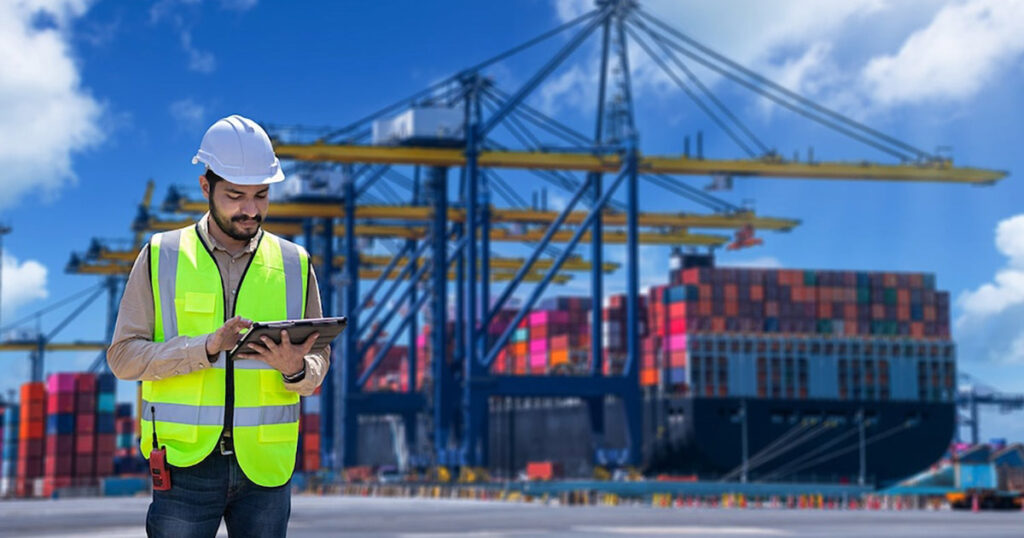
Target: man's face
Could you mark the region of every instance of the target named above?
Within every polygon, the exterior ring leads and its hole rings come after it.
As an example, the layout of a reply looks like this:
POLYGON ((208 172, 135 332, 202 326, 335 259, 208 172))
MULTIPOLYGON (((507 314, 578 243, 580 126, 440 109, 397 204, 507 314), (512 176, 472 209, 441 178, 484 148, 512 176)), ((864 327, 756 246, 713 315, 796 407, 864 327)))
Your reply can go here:
POLYGON ((208 199, 210 213, 216 223, 228 236, 240 241, 250 240, 258 233, 261 224, 268 211, 269 203, 268 197, 269 185, 237 185, 224 180, 217 182, 211 194, 209 182, 205 176, 200 176, 200 182, 204 196, 208 199))

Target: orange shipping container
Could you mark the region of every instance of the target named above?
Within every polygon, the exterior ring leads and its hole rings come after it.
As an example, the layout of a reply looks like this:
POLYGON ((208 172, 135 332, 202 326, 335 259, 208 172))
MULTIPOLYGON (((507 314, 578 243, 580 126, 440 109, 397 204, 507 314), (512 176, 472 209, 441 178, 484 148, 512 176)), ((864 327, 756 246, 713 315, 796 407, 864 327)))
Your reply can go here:
POLYGON ((640 381, 641 385, 646 386, 652 386, 657 384, 658 375, 658 371, 653 369, 642 369, 640 373, 640 381))
POLYGON ((680 319, 685 318, 687 313, 686 308, 686 303, 673 303, 669 305, 669 317, 673 319, 680 319))
POLYGON ((832 318, 833 314, 832 302, 822 302, 818 304, 818 318, 832 318))
POLYGON ((756 301, 762 301, 764 298, 764 287, 761 285, 752 285, 750 291, 750 296, 751 300, 756 301))
POLYGON ((848 322, 850 322, 857 319, 857 305, 852 303, 848 303, 843 306, 844 314, 844 319, 848 322))
POLYGON ((910 302, 910 295, 909 290, 905 289, 899 289, 897 293, 897 301, 899 305, 904 306, 909 306, 910 302))
POLYGON ((554 350, 550 352, 549 357, 549 362, 551 366, 556 366, 562 364, 569 363, 568 359, 569 355, 568 350, 564 349, 559 350, 554 350))
POLYGON ((725 304, 725 314, 730 317, 734 317, 738 315, 738 304, 734 301, 730 301, 725 304))

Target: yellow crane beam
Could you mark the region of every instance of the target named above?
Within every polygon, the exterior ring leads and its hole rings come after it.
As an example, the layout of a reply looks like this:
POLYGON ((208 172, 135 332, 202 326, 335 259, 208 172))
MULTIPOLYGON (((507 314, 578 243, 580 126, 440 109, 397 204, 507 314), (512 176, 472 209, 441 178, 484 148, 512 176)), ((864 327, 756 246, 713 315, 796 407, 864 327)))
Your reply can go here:
MULTIPOLYGON (((490 262, 492 270, 517 270, 526 262, 524 258, 491 257, 490 262)), ((565 261, 561 267, 561 271, 590 271, 593 264, 578 257, 573 257, 565 261)), ((385 266, 391 262, 392 258, 385 255, 370 255, 360 254, 359 259, 361 264, 375 266, 385 266)), ((534 269, 543 270, 551 268, 554 264, 554 259, 538 259, 533 266, 534 269)), ((607 273, 613 272, 619 268, 621 264, 613 263, 603 263, 603 271, 607 273)), ((343 267, 345 260, 345 256, 334 256, 334 267, 343 267)), ((398 261, 398 268, 410 263, 409 258, 403 257, 398 261)), ((319 266, 322 259, 318 256, 313 256, 314 265, 319 266)))
MULTIPOLYGON (((639 232, 639 240, 641 244, 710 246, 720 246, 729 242, 732 238, 723 235, 697 234, 677 230, 664 232, 639 232)), ((374 225, 356 225, 356 235, 363 237, 395 237, 409 239, 424 239, 428 233, 425 227, 382 226, 374 225)), ((545 233, 545 229, 536 229, 523 232, 515 232, 502 228, 493 228, 491 232, 491 242, 512 242, 516 243, 540 241, 545 233)), ((263 224, 264 228, 275 234, 289 236, 299 236, 303 234, 302 224, 295 222, 285 222, 268 219, 263 224)), ((169 231, 190 225, 194 222, 188 219, 180 220, 159 220, 151 218, 147 225, 151 231, 169 231)), ((624 231, 607 230, 602 233, 604 242, 610 244, 626 244, 626 235, 624 231)), ((567 243, 575 233, 571 230, 561 230, 552 237, 553 243, 567 243)), ((345 235, 344 225, 336 225, 334 231, 335 236, 345 235)), ((581 240, 590 241, 590 233, 586 231, 581 240)))
MULTIPOLYGON (((133 264, 117 263, 99 263, 82 261, 76 264, 68 264, 67 273, 89 275, 126 275, 130 273, 133 264)), ((504 270, 500 268, 491 272, 491 279, 495 282, 511 280, 515 274, 514 270, 504 270)), ((374 280, 379 279, 383 271, 379 269, 367 268, 360 268, 358 277, 363 280, 374 280)), ((536 266, 523 279, 528 282, 539 282, 546 274, 536 266)), ((554 283, 563 284, 572 279, 571 275, 565 274, 556 274, 553 279, 554 283)), ((400 271, 395 270, 389 275, 388 280, 394 280, 400 271)), ((455 271, 449 271, 448 280, 454 280, 456 276, 455 271)), ((429 277, 429 273, 424 273, 423 280, 425 281, 429 277)))
MULTIPOLYGON (((723 160, 697 159, 680 156, 642 156, 638 164, 640 173, 691 175, 722 175, 752 177, 906 181, 989 184, 1006 177, 1005 171, 954 166, 950 159, 929 162, 891 165, 866 162, 805 162, 785 161, 776 157, 751 160, 723 160)), ((314 143, 310 144, 279 144, 275 146, 278 157, 302 161, 441 166, 461 166, 466 163, 463 149, 328 144, 314 143)), ((597 155, 586 153, 553 153, 518 151, 481 151, 478 158, 479 167, 562 170, 615 173, 623 167, 619 155, 597 155)))
MULTIPOLYGON (((641 227, 713 228, 738 229, 749 225, 757 229, 788 231, 800 224, 800 220, 757 216, 752 212, 745 212, 730 215, 722 214, 706 214, 641 213, 637 216, 641 227)), ((270 211, 274 218, 344 218, 345 209, 335 202, 284 202, 273 202, 270 211)), ((356 218, 370 220, 399 220, 429 222, 433 213, 432 207, 396 205, 392 206, 359 206, 356 210, 356 218)), ((491 208, 491 221, 496 223, 547 224, 553 222, 560 212, 523 209, 491 208)), ((206 201, 192 200, 181 198, 173 211, 181 213, 201 214, 209 210, 206 201)), ((604 224, 610 226, 626 226, 626 213, 605 211, 602 217, 604 224)), ((590 212, 573 210, 566 218, 566 224, 581 224, 590 212)), ((448 221, 465 222, 465 210, 457 208, 448 209, 448 221)))
MULTIPOLYGON (((105 350, 110 346, 106 343, 100 342, 71 342, 69 343, 48 343, 44 345, 44 351, 78 351, 105 350)), ((11 352, 29 352, 38 350, 39 346, 37 342, 31 341, 12 341, 8 342, 0 342, 0 352, 6 351, 11 352)))
MULTIPOLYGON (((131 251, 111 250, 103 248, 97 254, 95 259, 100 260, 133 264, 139 252, 131 251)), ((525 263, 525 258, 492 257, 490 261, 492 269, 501 269, 516 270, 525 263)), ((590 263, 578 257, 574 257, 567 260, 562 266, 562 270, 569 271, 589 271, 592 267, 590 263)), ((370 255, 362 254, 359 258, 362 265, 384 266, 391 262, 392 258, 386 255, 370 255)), ((547 269, 553 266, 554 259, 539 259, 533 266, 538 269, 547 269)), ((603 272, 612 273, 621 266, 616 263, 604 263, 603 272)), ((339 255, 334 257, 334 265, 341 268, 344 264, 345 257, 339 255)), ((409 258, 403 258, 398 262, 400 267, 409 263, 409 258)), ((313 256, 314 263, 320 265, 320 256, 313 256)))

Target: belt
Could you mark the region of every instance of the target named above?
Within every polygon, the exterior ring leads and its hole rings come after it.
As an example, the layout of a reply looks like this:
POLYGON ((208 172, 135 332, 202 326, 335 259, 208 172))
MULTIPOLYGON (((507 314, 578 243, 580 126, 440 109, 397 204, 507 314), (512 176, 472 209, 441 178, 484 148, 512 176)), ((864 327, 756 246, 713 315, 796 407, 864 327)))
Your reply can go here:
POLYGON ((234 455, 233 446, 233 442, 232 437, 222 435, 219 442, 219 448, 220 454, 225 455, 234 455))

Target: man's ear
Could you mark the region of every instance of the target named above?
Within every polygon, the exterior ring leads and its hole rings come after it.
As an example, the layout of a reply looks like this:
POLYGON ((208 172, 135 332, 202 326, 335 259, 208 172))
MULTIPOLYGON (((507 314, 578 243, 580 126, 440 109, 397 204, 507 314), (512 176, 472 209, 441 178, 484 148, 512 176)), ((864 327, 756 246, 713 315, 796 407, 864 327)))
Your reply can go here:
POLYGON ((199 177, 199 181, 202 192, 205 199, 210 200, 210 185, 208 180, 203 173, 199 177))

